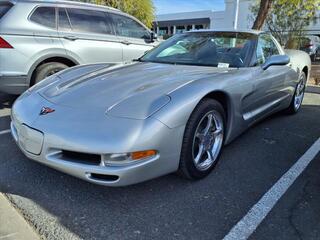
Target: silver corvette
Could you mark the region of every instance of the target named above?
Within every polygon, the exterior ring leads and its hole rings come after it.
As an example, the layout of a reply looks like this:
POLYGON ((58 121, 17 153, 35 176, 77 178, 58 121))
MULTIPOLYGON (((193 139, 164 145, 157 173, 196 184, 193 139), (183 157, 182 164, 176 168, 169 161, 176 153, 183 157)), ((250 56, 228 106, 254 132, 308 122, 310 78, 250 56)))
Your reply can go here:
POLYGON ((94 183, 110 186, 122 186, 140 182, 173 172, 179 172, 182 176, 192 179, 200 179, 209 174, 216 165, 222 148, 250 126, 268 115, 283 110, 289 113, 296 113, 300 108, 304 95, 305 86, 310 70, 310 58, 306 53, 298 51, 284 51, 279 44, 269 33, 250 31, 218 31, 207 30, 184 33, 174 36, 132 63, 111 66, 104 64, 78 66, 53 75, 31 88, 17 99, 12 109, 11 131, 13 136, 23 153, 29 158, 66 173, 94 183))

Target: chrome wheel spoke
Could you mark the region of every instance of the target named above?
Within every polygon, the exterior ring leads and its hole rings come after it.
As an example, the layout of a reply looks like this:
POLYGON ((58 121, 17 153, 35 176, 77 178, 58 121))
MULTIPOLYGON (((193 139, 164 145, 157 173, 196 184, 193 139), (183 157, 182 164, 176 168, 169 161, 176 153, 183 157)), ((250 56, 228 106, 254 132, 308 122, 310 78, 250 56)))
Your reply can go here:
POLYGON ((209 150, 207 150, 208 159, 212 162, 214 161, 214 156, 212 152, 211 153, 211 149, 209 150))
POLYGON ((214 138, 215 138, 221 134, 222 134, 222 129, 221 128, 217 128, 213 133, 214 138))
POLYGON ((206 126, 203 132, 205 134, 203 135, 207 135, 212 127, 212 120, 213 118, 212 114, 210 114, 206 117, 208 118, 207 122, 208 121, 206 126))
POLYGON ((205 135, 202 133, 198 133, 200 132, 196 133, 196 138, 198 138, 201 142, 203 140, 205 135))
POLYGON ((199 150, 197 155, 195 159, 194 159, 196 164, 198 164, 200 161, 205 151, 204 146, 203 144, 199 144, 199 150))

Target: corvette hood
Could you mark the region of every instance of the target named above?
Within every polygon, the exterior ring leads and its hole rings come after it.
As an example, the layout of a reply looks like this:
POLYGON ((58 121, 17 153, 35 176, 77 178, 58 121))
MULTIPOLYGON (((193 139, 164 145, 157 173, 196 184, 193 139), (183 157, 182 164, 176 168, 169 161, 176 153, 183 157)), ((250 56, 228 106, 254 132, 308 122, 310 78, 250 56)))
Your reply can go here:
POLYGON ((218 68, 176 65, 149 63, 134 63, 132 64, 108 67, 99 65, 99 67, 79 72, 79 68, 69 72, 57 76, 59 79, 36 90, 38 93, 52 103, 69 107, 90 109, 91 108, 107 110, 112 115, 127 117, 131 117, 130 110, 134 112, 135 118, 144 118, 170 101, 170 99, 167 94, 184 85, 196 80, 207 77, 225 73, 232 70, 218 68))

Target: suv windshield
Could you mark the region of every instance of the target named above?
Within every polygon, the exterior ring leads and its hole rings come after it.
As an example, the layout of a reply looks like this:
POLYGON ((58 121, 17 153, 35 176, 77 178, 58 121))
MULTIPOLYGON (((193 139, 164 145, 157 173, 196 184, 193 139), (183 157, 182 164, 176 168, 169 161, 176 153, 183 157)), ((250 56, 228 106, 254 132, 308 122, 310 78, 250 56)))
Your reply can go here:
POLYGON ((253 48, 257 37, 253 34, 228 32, 194 32, 176 35, 145 55, 140 60, 144 62, 152 62, 163 63, 195 65, 221 67, 234 67, 236 68, 245 67, 253 48))
POLYGON ((0 19, 6 14, 13 5, 12 3, 8 2, 3 2, 1 3, 0 1, 0 19))

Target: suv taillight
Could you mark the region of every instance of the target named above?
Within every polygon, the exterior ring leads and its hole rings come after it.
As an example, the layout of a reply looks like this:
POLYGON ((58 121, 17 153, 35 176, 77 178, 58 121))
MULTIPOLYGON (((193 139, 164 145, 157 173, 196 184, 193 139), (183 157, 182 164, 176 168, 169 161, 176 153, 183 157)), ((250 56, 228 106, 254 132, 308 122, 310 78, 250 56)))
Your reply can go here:
POLYGON ((13 48, 9 43, 2 38, 0 36, 0 49, 7 48, 13 48))

